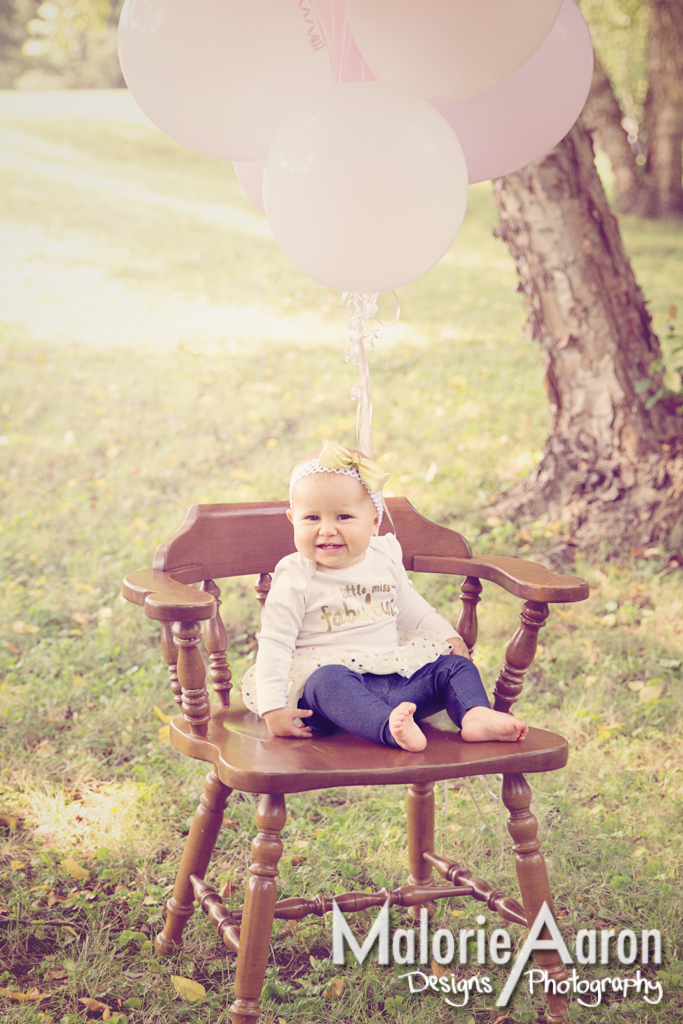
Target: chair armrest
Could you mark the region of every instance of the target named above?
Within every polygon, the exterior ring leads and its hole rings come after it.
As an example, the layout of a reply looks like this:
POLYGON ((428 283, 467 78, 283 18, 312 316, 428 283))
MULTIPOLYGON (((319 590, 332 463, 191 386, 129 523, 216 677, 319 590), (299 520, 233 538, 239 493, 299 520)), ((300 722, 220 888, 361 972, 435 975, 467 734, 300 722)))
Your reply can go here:
POLYGON ((512 594, 523 599, 544 603, 570 603, 584 600, 589 597, 589 584, 580 577, 555 574, 544 566, 531 561, 506 556, 474 556, 470 558, 461 558, 450 556, 417 556, 413 558, 412 570, 419 572, 447 573, 483 579, 493 582, 512 594))
POLYGON ((209 593, 178 582, 167 573, 151 569, 144 569, 132 573, 125 577, 122 585, 121 594, 126 600, 144 607, 147 616, 156 620, 165 621, 202 620, 212 618, 215 611, 215 599, 209 593))

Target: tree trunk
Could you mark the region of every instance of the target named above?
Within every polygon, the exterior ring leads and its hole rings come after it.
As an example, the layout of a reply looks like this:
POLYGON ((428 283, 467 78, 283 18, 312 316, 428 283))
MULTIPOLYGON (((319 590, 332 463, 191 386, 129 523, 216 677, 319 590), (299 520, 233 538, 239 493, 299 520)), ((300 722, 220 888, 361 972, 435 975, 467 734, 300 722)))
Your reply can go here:
POLYGON ((646 177, 648 188, 648 202, 645 208, 646 215, 665 218, 683 216, 683 166, 682 157, 683 135, 683 0, 649 0, 648 89, 644 111, 644 131, 647 149, 646 177))
POLYGON ((659 387, 661 375, 648 376, 652 362, 660 356, 659 344, 594 165, 590 136, 580 119, 562 142, 547 156, 523 170, 494 181, 494 194, 501 218, 496 234, 507 242, 517 268, 528 313, 527 334, 540 342, 554 422, 541 462, 527 479, 498 501, 494 512, 524 524, 539 519, 560 524, 556 561, 569 560, 577 547, 606 555, 657 544, 677 550, 683 535, 683 421, 671 399, 657 402, 649 412, 645 407, 647 396, 635 388, 641 381, 651 380, 650 393, 659 387))
POLYGON ((623 114, 609 79, 596 53, 590 92, 583 112, 584 122, 593 135, 595 145, 606 152, 611 162, 615 176, 616 197, 618 209, 624 213, 640 213, 643 201, 643 187, 633 151, 629 143, 627 134, 622 126, 623 114))

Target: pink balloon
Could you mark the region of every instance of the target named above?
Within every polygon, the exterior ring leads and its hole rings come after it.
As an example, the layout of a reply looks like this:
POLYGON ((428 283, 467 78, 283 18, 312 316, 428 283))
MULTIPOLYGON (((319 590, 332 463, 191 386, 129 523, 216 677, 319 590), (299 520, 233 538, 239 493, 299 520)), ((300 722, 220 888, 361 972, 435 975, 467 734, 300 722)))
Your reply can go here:
POLYGON ((563 0, 559 15, 549 35, 538 51, 515 73, 489 90, 462 100, 434 104, 450 124, 461 143, 466 159, 470 184, 502 176, 520 169, 549 152, 569 132, 582 110, 590 90, 593 68, 593 48, 587 24, 574 0, 563 0))
POLYGON ((263 176, 265 164, 265 159, 256 161, 238 162, 233 163, 235 174, 247 197, 259 211, 265 215, 265 210, 263 200, 263 176))

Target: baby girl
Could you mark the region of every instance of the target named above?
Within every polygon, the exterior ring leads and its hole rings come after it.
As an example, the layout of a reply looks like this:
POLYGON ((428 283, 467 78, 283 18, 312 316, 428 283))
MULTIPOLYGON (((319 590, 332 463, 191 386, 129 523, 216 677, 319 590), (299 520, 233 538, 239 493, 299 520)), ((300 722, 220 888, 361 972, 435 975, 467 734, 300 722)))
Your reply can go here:
POLYGON ((478 673, 458 632, 412 587, 403 566, 400 545, 393 533, 377 536, 384 509, 381 489, 388 478, 374 462, 344 447, 326 441, 320 453, 297 466, 291 476, 289 518, 293 525, 296 552, 278 562, 262 618, 255 669, 256 701, 246 678, 243 688, 245 703, 262 716, 273 736, 304 738, 333 732, 337 727, 374 742, 411 751, 421 751, 427 743, 418 721, 445 708, 466 741, 502 740, 515 741, 526 736, 527 725, 517 717, 492 710, 478 673))

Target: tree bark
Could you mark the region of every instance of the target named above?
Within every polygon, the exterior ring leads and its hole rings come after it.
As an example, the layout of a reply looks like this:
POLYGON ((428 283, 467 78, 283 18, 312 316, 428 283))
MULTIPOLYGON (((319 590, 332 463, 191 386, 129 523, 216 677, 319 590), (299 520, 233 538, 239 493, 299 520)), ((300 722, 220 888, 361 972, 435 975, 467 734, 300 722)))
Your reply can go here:
POLYGON ((683 136, 683 0, 649 0, 648 89, 644 111, 644 132, 647 150, 646 175, 648 200, 644 210, 646 215, 663 218, 683 216, 683 163, 682 158, 683 136))
POLYGON ((507 242, 516 265, 528 313, 527 334, 539 342, 546 373, 545 382, 555 422, 540 463, 528 478, 498 501, 495 513, 523 524, 540 519, 560 524, 559 535, 565 537, 555 550, 555 561, 569 561, 577 548, 608 555, 657 543, 674 550, 680 548, 683 531, 683 420, 671 400, 659 401, 649 412, 645 407, 647 396, 635 388, 643 379, 651 382, 650 393, 659 387, 661 374, 649 377, 650 364, 660 356, 659 344, 595 168, 590 136, 581 119, 549 155, 524 170, 494 181, 494 194, 501 218, 496 234, 507 242))
POLYGON ((583 112, 584 122, 592 134, 596 147, 605 151, 610 159, 615 176, 616 205, 621 213, 639 213, 643 207, 644 191, 636 160, 626 132, 622 126, 623 114, 619 103, 614 93, 611 82, 602 65, 596 53, 590 92, 583 112))

